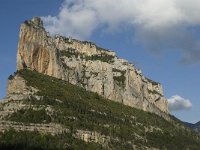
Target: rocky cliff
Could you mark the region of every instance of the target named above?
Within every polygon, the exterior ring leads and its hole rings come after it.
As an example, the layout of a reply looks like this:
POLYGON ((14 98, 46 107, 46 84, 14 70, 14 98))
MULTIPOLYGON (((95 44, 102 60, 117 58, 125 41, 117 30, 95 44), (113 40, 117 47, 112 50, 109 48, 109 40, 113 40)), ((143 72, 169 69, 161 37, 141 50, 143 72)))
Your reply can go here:
MULTIPOLYGON (((118 58, 115 52, 101 48, 90 42, 84 41, 80 41, 75 39, 63 37, 58 35, 52 38, 49 33, 45 31, 41 18, 35 17, 31 20, 26 21, 21 25, 17 56, 17 71, 26 68, 61 79, 65 80, 73 84, 84 88, 89 91, 96 92, 104 97, 124 104, 133 107, 158 114, 163 112, 168 113, 168 109, 167 102, 163 94, 162 86, 158 83, 151 80, 143 76, 141 72, 134 67, 134 65, 123 59, 118 58)), ((7 93, 10 93, 9 89, 7 93)))

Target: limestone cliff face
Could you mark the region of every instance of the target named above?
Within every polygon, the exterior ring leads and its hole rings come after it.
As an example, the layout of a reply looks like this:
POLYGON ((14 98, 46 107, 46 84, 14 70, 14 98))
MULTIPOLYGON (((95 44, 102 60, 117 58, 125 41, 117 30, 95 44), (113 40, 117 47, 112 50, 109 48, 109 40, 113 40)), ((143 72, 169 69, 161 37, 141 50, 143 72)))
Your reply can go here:
POLYGON ((51 37, 48 32, 45 31, 41 18, 35 17, 32 20, 24 22, 21 26, 17 57, 17 70, 28 68, 39 72, 45 74, 65 80, 75 85, 81 86, 87 90, 95 92, 111 100, 119 102, 129 106, 138 108, 147 111, 159 114, 163 112, 168 113, 168 109, 167 102, 163 94, 162 86, 159 84, 143 76, 141 72, 135 68, 133 64, 128 63, 126 60, 118 58, 115 53, 115 52, 103 49, 90 42, 84 41, 79 41, 71 38, 67 38, 59 36, 51 37))
POLYGON ((17 69, 19 70, 27 67, 33 70, 36 70, 42 73, 46 74, 60 78, 63 78, 64 74, 63 69, 60 69, 60 66, 62 66, 61 62, 59 60, 59 54, 58 50, 53 43, 48 44, 50 43, 52 39, 48 36, 48 33, 44 30, 42 22, 39 18, 35 17, 32 21, 27 21, 23 24, 21 25, 20 34, 20 38, 18 46, 17 61, 17 69))

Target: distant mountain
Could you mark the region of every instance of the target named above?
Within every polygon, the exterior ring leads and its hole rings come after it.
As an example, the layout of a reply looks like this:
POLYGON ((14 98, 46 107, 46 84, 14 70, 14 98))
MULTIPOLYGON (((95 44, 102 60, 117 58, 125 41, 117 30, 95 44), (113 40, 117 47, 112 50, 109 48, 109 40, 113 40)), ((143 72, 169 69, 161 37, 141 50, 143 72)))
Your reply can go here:
POLYGON ((195 124, 184 122, 185 125, 191 128, 195 131, 200 133, 200 121, 195 124))

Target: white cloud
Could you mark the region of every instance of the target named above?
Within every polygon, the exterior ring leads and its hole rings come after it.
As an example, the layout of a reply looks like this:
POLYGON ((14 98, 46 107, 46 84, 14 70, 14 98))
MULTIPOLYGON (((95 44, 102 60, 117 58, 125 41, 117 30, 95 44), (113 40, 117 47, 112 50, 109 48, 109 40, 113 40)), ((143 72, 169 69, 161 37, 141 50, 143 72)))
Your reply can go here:
POLYGON ((44 22, 47 29, 49 31, 53 34, 59 33, 65 36, 72 36, 78 38, 88 38, 93 34, 95 30, 101 29, 111 31, 122 30, 124 26, 128 26, 135 34, 133 35, 138 42, 148 49, 154 52, 171 49, 179 50, 183 55, 183 61, 192 63, 200 61, 200 39, 195 30, 200 27, 200 19, 199 15, 200 5, 200 0, 108 0, 65 0, 61 7, 58 16, 49 16, 43 17, 44 22))
POLYGON ((174 111, 187 110, 191 108, 192 108, 192 104, 190 100, 188 99, 186 99, 178 95, 176 95, 172 96, 172 97, 168 99, 168 106, 170 111, 174 111))

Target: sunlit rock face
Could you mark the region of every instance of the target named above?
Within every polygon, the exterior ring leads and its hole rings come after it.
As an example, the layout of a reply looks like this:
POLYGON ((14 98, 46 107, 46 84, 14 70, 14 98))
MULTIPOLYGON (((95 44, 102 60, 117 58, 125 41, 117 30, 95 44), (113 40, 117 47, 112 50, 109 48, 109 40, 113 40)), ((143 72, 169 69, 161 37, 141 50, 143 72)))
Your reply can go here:
POLYGON ((89 91, 96 92, 104 97, 124 104, 133 107, 158 114, 158 115, 162 115, 162 113, 168 113, 168 106, 167 101, 163 94, 162 86, 158 83, 151 80, 143 76, 141 72, 134 67, 134 65, 123 59, 118 58, 115 52, 98 47, 94 43, 86 41, 80 41, 75 39, 63 37, 58 35, 52 38, 49 33, 46 32, 41 19, 35 16, 32 20, 25 21, 21 26, 20 33, 17 56, 17 71, 26 68, 61 79, 65 80, 73 84, 84 88, 89 91))

